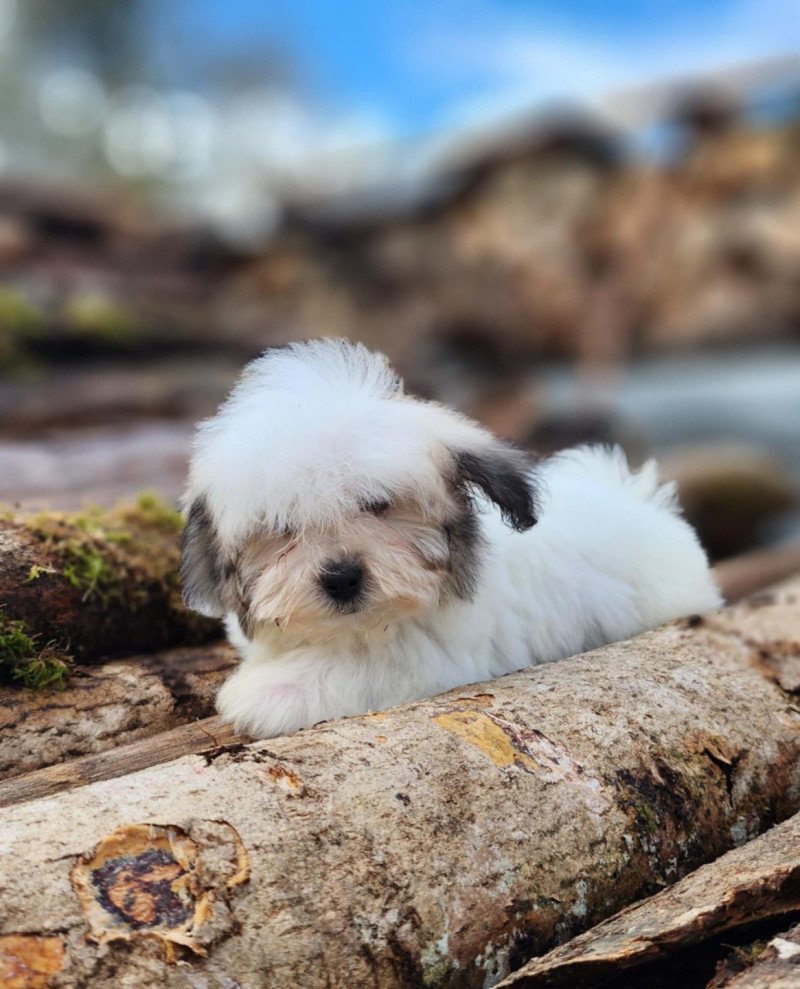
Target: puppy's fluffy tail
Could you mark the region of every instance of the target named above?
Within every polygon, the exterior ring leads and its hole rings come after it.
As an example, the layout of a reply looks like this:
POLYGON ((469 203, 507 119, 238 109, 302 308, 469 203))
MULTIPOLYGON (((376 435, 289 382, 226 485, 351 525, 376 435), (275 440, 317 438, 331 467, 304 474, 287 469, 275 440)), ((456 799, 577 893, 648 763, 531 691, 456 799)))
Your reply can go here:
POLYGON ((675 482, 662 483, 659 477, 658 466, 655 460, 649 459, 638 471, 632 471, 622 448, 618 446, 583 445, 555 455, 562 470, 580 473, 628 490, 633 497, 644 503, 649 503, 677 515, 681 514, 675 482))

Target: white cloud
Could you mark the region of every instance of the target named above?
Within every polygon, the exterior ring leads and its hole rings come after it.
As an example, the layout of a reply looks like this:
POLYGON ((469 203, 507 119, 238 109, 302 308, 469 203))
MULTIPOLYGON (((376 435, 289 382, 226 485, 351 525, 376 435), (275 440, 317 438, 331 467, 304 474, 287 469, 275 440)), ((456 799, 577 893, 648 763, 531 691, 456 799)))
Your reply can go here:
POLYGON ((547 20, 540 9, 527 15, 519 9, 507 16, 480 0, 467 4, 458 16, 442 17, 442 9, 419 22, 405 54, 414 70, 437 80, 458 83, 469 93, 444 114, 440 124, 447 129, 480 127, 560 99, 612 105, 608 98, 614 91, 644 86, 655 81, 712 73, 747 62, 800 51, 800 21, 795 0, 741 0, 698 9, 687 6, 680 18, 670 17, 664 27, 655 5, 652 29, 633 32, 615 30, 613 14, 606 31, 593 31, 566 23, 564 16, 547 20))

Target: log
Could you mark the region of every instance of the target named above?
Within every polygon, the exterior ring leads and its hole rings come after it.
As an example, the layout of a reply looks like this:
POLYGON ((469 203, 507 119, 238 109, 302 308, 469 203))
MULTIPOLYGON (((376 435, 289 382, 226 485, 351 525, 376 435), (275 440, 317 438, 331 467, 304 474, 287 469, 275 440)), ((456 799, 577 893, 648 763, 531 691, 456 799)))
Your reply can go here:
MULTIPOLYGON (((800 909, 800 814, 741 847, 734 849, 665 890, 625 910, 542 957, 534 959, 499 984, 496 989, 599 989, 612 975, 633 987, 650 985, 656 972, 663 974, 674 959, 725 933, 727 942, 735 931, 772 917, 780 925, 788 913, 800 909)), ((699 984, 705 987, 707 980, 702 977, 699 984)))
MULTIPOLYGON (((213 714, 215 693, 236 662, 232 648, 224 644, 201 647, 189 647, 73 670, 71 685, 65 692, 26 692, 0 687, 0 779, 21 776, 12 787, 0 787, 0 806, 51 795, 74 786, 118 776, 209 747, 209 739, 222 738, 225 730, 213 714), (195 718, 204 719, 203 723, 161 739, 159 734, 195 718), (128 749, 128 743, 151 737, 151 742, 128 749), (50 768, 67 759, 71 760, 69 767, 50 768)), ((765 587, 764 575, 785 577, 789 568, 800 571, 800 559, 795 563, 794 543, 785 547, 745 554, 714 569, 723 589, 756 590, 765 587), (727 584, 726 573, 734 575, 727 584)), ((800 684, 800 668, 795 672, 792 656, 772 656, 766 676, 783 676, 789 690, 800 684)), ((225 732, 224 742, 237 740, 233 732, 225 732)))
POLYGON ((81 663, 207 641, 220 635, 220 624, 189 612, 181 602, 177 577, 180 515, 151 496, 142 494, 137 503, 111 511, 91 510, 73 516, 50 512, 28 517, 8 516, 0 521, 0 675, 13 682, 19 669, 46 650, 55 662, 71 656, 81 663))
POLYGON ((726 601, 730 603, 736 602, 770 585, 788 578, 800 571, 800 539, 750 552, 719 562, 714 568, 714 575, 726 601))
POLYGON ((203 647, 188 647, 73 669, 68 686, 62 691, 23 691, 13 687, 0 688, 0 780, 34 771, 85 755, 101 753, 162 732, 198 718, 206 718, 213 713, 216 691, 237 662, 233 650, 224 643, 203 647))
POLYGON ((45 797, 102 780, 113 780, 150 767, 171 761, 182 755, 201 754, 221 746, 240 745, 247 740, 236 734, 231 726, 224 724, 215 716, 187 723, 166 731, 92 755, 83 756, 0 781, 0 808, 45 797))
MULTIPOLYGON (((70 686, 63 692, 25 692, 0 686, 0 779, 25 775, 12 787, 0 788, 0 806, 53 794, 76 785, 111 778, 164 761, 208 747, 209 738, 220 738, 224 729, 212 715, 216 691, 237 662, 232 648, 224 643, 202 647, 186 647, 73 670, 70 686), (153 738, 153 742, 128 749, 128 743, 158 735, 197 717, 206 721, 167 739, 153 738), (70 758, 69 768, 48 769, 70 758), (93 757, 105 752, 105 758, 93 757)), ((795 562, 795 544, 745 555, 718 566, 714 572, 730 599, 732 588, 755 590, 765 587, 764 575, 785 577, 788 569, 800 570, 800 558, 795 562), (734 576, 726 582, 728 571, 734 576)), ((790 680, 788 689, 793 689, 791 657, 781 657, 782 675, 790 680)), ((225 741, 234 741, 234 733, 227 733, 225 741)))
POLYGON ((674 623, 627 642, 381 713, 336 721, 269 742, 227 744, 129 774, 9 807, 0 812, 3 853, 0 881, 0 933, 26 941, 21 951, 56 970, 55 981, 84 987, 149 986, 380 987, 471 987, 496 984, 514 968, 760 833, 800 809, 800 717, 793 694, 779 684, 763 654, 785 653, 800 633, 800 580, 730 612, 674 623))

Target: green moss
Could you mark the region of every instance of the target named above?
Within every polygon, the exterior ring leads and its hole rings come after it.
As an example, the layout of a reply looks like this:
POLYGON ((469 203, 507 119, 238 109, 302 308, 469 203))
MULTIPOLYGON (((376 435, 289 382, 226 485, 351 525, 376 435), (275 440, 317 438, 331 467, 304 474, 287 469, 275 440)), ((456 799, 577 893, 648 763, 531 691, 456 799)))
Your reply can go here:
POLYGON ((5 666, 11 667, 30 658, 35 650, 34 640, 27 632, 25 624, 21 621, 10 619, 0 610, 0 662, 5 666))
POLYGON ((54 567, 47 565, 46 566, 35 564, 31 566, 26 582, 30 583, 39 579, 43 574, 53 574, 58 573, 54 567))
POLYGON ((654 810, 644 802, 636 801, 633 805, 637 820, 642 828, 647 832, 652 834, 658 832, 659 828, 658 818, 654 810))
MULTIPOLYGON (((80 590, 84 601, 98 601, 107 607, 112 601, 136 611, 150 594, 162 592, 177 608, 181 608, 178 594, 178 534, 183 524, 180 513, 153 492, 142 492, 133 504, 125 504, 111 510, 90 506, 74 516, 45 511, 29 518, 24 524, 58 559, 58 570, 72 586, 80 590)), ((28 579, 40 576, 41 570, 28 579)))
POLYGON ((119 578, 117 570, 94 544, 69 540, 62 545, 62 555, 65 561, 62 573, 70 584, 83 592, 83 602, 99 597, 105 604, 119 592, 119 578))
POLYGON ((752 964, 760 958, 764 953, 769 945, 769 940, 760 940, 738 949, 740 955, 752 964))
POLYGON ((0 609, 0 683, 11 684, 38 690, 64 687, 69 672, 68 657, 60 653, 51 645, 39 650, 36 641, 37 637, 29 634, 24 622, 10 619, 0 609))
POLYGON ((16 339, 22 339, 34 337, 40 333, 43 326, 43 316, 35 306, 21 293, 7 285, 0 285, 0 324, 5 334, 13 335, 16 339))
POLYGON ((31 367, 31 358, 27 351, 27 343, 41 333, 44 321, 40 311, 18 291, 7 285, 0 285, 0 368, 17 372, 31 367))
POLYGON ((69 667, 62 657, 54 650, 46 649, 36 657, 18 666, 13 674, 14 679, 20 686, 35 690, 56 689, 64 689, 69 675, 69 667))
POLYGON ((140 521, 145 524, 154 525, 166 532, 182 532, 184 521, 180 511, 168 503, 155 492, 151 491, 142 491, 137 496, 134 508, 126 511, 123 516, 129 521, 140 521))

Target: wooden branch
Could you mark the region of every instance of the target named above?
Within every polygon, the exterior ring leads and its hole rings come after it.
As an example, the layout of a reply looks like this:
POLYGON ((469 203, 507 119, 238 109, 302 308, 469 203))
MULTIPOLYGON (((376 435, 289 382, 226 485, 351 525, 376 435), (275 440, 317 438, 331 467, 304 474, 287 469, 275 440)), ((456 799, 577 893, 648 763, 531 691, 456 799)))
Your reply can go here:
POLYGON ((104 780, 111 780, 188 755, 246 741, 237 735, 229 725, 222 724, 217 717, 207 717, 94 755, 90 755, 53 765, 0 782, 0 808, 56 794, 60 792, 104 780))
POLYGON ((16 659, 11 650, 3 651, 11 621, 30 643, 31 654, 50 646, 83 662, 202 642, 220 636, 220 624, 189 612, 180 601, 177 573, 179 524, 177 513, 145 497, 139 503, 108 512, 92 511, 73 516, 47 512, 34 517, 0 519, 0 673, 9 671, 16 659))
POLYGON ((187 647, 74 670, 66 689, 40 692, 15 688, 0 688, 0 780, 89 754, 97 754, 213 714, 216 690, 237 663, 233 651, 225 643, 202 647, 187 647))
MULTIPOLYGON (((452 987, 493 984, 519 965, 764 830, 800 808, 800 721, 793 695, 779 684, 763 657, 784 652, 800 631, 800 581, 706 620, 679 622, 618 645, 379 714, 331 722, 274 741, 227 745, 0 811, 4 855, 0 867, 0 932, 47 944, 48 958, 60 958, 56 980, 88 987, 181 985, 184 972, 205 983, 314 988, 325 986, 452 987)), ((136 746, 170 748, 169 733, 136 746)))
POLYGON ((620 978, 623 972, 631 972, 631 985, 645 986, 669 959, 700 943, 767 918, 781 917, 800 908, 800 814, 790 820, 696 871, 673 886, 621 912, 573 940, 532 961, 500 983, 497 989, 599 989, 611 975, 620 978))

